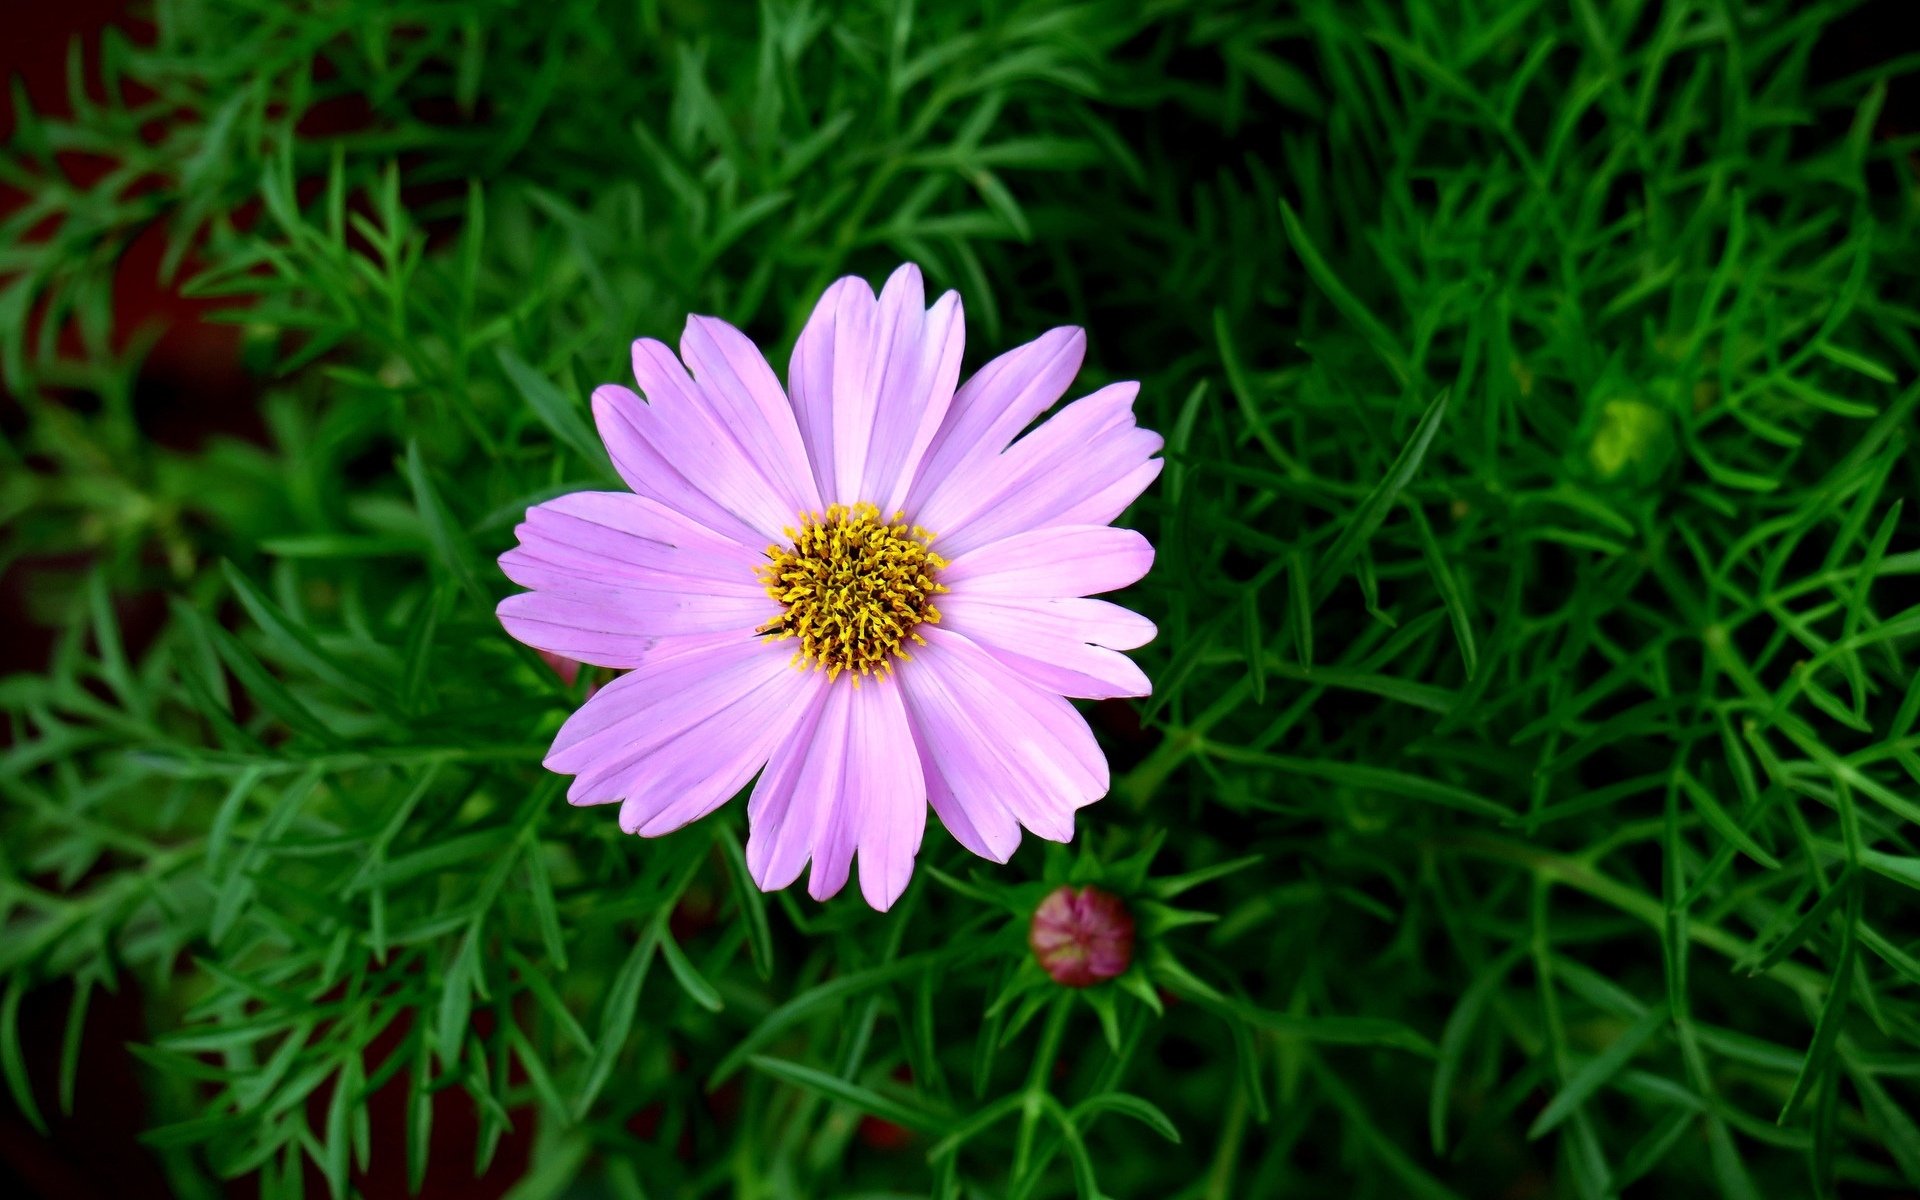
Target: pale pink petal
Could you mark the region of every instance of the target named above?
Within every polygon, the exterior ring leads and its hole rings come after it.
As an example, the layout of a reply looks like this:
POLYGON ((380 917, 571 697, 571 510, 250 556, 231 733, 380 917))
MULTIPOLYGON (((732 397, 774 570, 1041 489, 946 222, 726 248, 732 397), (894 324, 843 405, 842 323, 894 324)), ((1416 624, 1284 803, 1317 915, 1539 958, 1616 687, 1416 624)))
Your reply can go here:
POLYGON ((601 666, 633 667, 658 637, 735 630, 750 631, 778 611, 753 574, 759 558, 737 543, 648 498, 624 493, 573 493, 531 508, 516 532, 520 543, 500 557, 501 568, 514 582, 536 590, 507 597, 497 607, 498 618, 516 639, 541 650, 601 666))
POLYGON ((749 803, 750 836, 746 856, 751 874, 764 890, 790 885, 811 858, 809 894, 820 901, 837 894, 848 880, 852 860, 858 853, 862 893, 872 907, 884 912, 898 899, 910 878, 924 828, 927 798, 913 731, 908 723, 899 685, 894 679, 878 678, 832 684, 776 750, 749 803))
MULTIPOLYGON (((805 711, 810 693, 824 687, 824 679, 783 665, 781 673, 751 688, 649 753, 630 768, 595 776, 584 788, 616 787, 624 798, 619 818, 622 830, 650 837, 668 833, 717 809, 746 785, 805 711)), ((685 712, 675 712, 670 720, 689 719, 685 712)))
POLYGON ((840 313, 844 307, 874 304, 872 291, 865 281, 856 277, 845 277, 834 282, 821 297, 800 334, 790 358, 788 383, 797 424, 808 453, 811 468, 823 500, 828 503, 841 502, 834 482, 835 348, 840 313))
POLYGON ((558 587, 573 583, 597 584, 627 582, 650 587, 666 581, 691 580, 727 596, 762 590, 754 575, 765 555, 706 527, 659 501, 623 492, 575 492, 532 506, 515 532, 520 544, 500 557, 501 569, 515 582, 527 587, 558 587))
POLYGON ((877 299, 864 281, 853 277, 838 280, 821 299, 796 343, 788 374, 794 409, 824 499, 831 503, 873 503, 889 516, 904 504, 914 470, 952 403, 964 341, 964 326, 958 294, 945 292, 930 310, 924 307, 924 285, 918 268, 908 263, 896 270, 877 299))
POLYGON ((1076 606, 1102 603, 1083 599, 1017 599, 956 593, 941 599, 941 627, 972 639, 1033 684, 1063 695, 1091 699, 1149 695, 1152 685, 1138 666, 1118 651, 1091 643, 1093 631, 1084 625, 1076 606))
POLYGON ((750 832, 746 855, 750 873, 762 890, 773 891, 791 884, 819 850, 812 883, 818 888, 839 879, 833 890, 844 884, 852 853, 839 803, 845 782, 852 686, 849 679, 825 686, 776 749, 750 797, 748 809, 750 832))
POLYGON ((862 680, 853 692, 849 727, 848 803, 851 809, 853 839, 858 850, 861 892, 875 910, 887 911, 906 889, 922 839, 928 806, 926 785, 897 677, 862 680))
MULTIPOLYGON (((692 442, 662 415, 662 411, 625 386, 603 385, 593 392, 593 410, 598 431, 622 480, 636 493, 656 500, 746 545, 765 544, 770 535, 713 497, 715 492, 730 495, 744 490, 715 478, 723 473, 745 474, 749 469, 735 454, 694 452, 690 447, 711 445, 709 438, 692 442), (696 483, 681 468, 706 483, 696 483)), ((656 397, 666 391, 656 386, 656 397)), ((749 512, 758 512, 758 506, 749 506, 749 512)), ((670 407, 671 398, 660 401, 670 407)))
POLYGON ((753 342, 727 322, 713 317, 690 316, 681 341, 682 357, 697 381, 700 395, 719 428, 731 436, 765 481, 773 500, 787 512, 782 528, 802 513, 823 507, 791 405, 778 380, 753 342))
MULTIPOLYGON (((898 673, 926 761, 944 785, 936 787, 929 776, 929 797, 938 799, 937 812, 951 806, 963 813, 971 834, 997 850, 986 831, 1004 829, 1002 809, 1038 836, 1059 842, 1072 839, 1074 811, 1102 797, 1109 787, 1108 766, 1084 719, 1064 697, 1039 690, 964 636, 922 625, 927 642, 898 673)), ((962 838, 958 823, 950 828, 962 838)))
POLYGON ((1149 643, 1158 633, 1153 621, 1131 610, 1107 601, 1087 598, 1049 598, 1042 600, 1016 600, 996 598, 995 603, 1010 605, 1032 604, 1046 606, 1049 610, 1071 619, 1084 641, 1116 650, 1136 649, 1149 643))
POLYGON ((950 558, 1014 533, 1057 524, 1105 524, 1119 515, 1160 472, 1161 436, 1137 426, 1132 410, 1138 384, 1121 382, 1068 405, 992 461, 981 464, 943 494, 941 510, 919 514, 919 522, 937 533, 939 551, 950 558))
POLYGON ((938 532, 954 527, 953 515, 972 511, 970 477, 1000 453, 1023 429, 1061 397, 1078 371, 1085 353, 1085 335, 1080 329, 1062 326, 991 361, 960 387, 917 468, 905 503, 919 524, 938 532))
POLYGON ((637 605, 629 594, 570 595, 533 592, 506 597, 496 609, 498 617, 511 636, 529 646, 598 666, 622 668, 637 666, 664 637, 705 634, 718 629, 751 628, 752 609, 743 602, 725 606, 709 606, 701 602, 665 599, 656 594, 647 594, 658 606, 637 605))
POLYGON ((1022 838, 1019 821, 1008 808, 989 792, 973 796, 970 806, 963 804, 946 781, 934 759, 928 734, 921 731, 919 751, 923 774, 927 783, 929 803, 945 828, 964 847, 974 854, 998 863, 1008 862, 1022 838))
POLYGON ((865 284, 847 293, 834 330, 833 379, 833 459, 835 468, 832 494, 839 502, 871 501, 862 488, 875 414, 881 399, 876 378, 886 360, 886 347, 896 332, 896 323, 886 318, 900 316, 897 303, 893 312, 883 313, 865 284))
POLYGON ((545 763, 552 771, 578 774, 567 795, 572 804, 622 803, 620 822, 625 831, 651 837, 670 832, 717 809, 746 784, 809 706, 825 679, 793 669, 779 647, 754 638, 668 638, 663 653, 600 690, 564 724, 545 763))
POLYGON ((673 713, 706 714, 727 706, 757 685, 780 678, 780 668, 790 669, 782 646, 751 634, 693 634, 682 637, 661 637, 639 666, 608 684, 566 720, 544 759, 547 769, 569 776, 602 771, 614 762, 647 752, 685 725, 673 713))
MULTIPOLYGON (((1054 526, 1011 536, 956 557, 941 573, 940 581, 956 596, 1035 598, 1088 596, 1129 586, 1145 575, 1154 561, 1154 548, 1136 531, 1105 526, 1054 526)), ((949 600, 942 598, 939 606, 944 610, 949 600)))
POLYGON ((870 323, 845 324, 836 340, 835 375, 836 392, 835 455, 837 491, 842 502, 870 501, 889 514, 904 503, 911 473, 936 433, 952 401, 963 347, 963 326, 957 294, 946 292, 930 312, 925 309, 921 272, 909 263, 896 271, 883 289, 870 323), (870 331, 864 348, 854 343, 847 330, 859 331, 863 325, 870 331))
POLYGON ((632 359, 636 380, 647 402, 642 413, 630 414, 630 425, 661 459, 723 509, 748 526, 762 545, 779 539, 800 513, 819 506, 790 407, 782 400, 779 431, 769 425, 757 395, 738 377, 737 364, 699 317, 689 320, 687 345, 699 348, 704 379, 698 385, 668 346, 650 338, 634 341, 632 359), (783 434, 792 440, 786 451, 783 434), (791 475, 797 463, 799 481, 791 475))

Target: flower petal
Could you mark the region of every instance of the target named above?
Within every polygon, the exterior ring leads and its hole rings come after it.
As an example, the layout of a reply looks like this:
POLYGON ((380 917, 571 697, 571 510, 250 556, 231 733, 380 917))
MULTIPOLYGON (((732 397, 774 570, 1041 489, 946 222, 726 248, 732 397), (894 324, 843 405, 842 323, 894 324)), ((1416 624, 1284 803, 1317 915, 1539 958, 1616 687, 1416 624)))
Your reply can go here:
MULTIPOLYGON (((956 557, 941 573, 940 581, 956 596, 1042 598, 1087 596, 1128 586, 1145 575, 1154 561, 1154 547, 1135 530, 1102 526, 1055 526, 1016 534, 956 557)), ((943 599, 940 603, 943 613, 951 599, 943 599)))
POLYGON ((750 600, 716 601, 690 595, 605 589, 571 594, 528 592, 504 598, 497 607, 497 615, 512 637, 532 647, 594 665, 619 669, 637 666, 661 638, 750 629, 765 612, 764 601, 757 608, 750 600))
POLYGON ((532 506, 515 532, 520 544, 500 557, 502 569, 515 583, 534 588, 560 588, 575 584, 623 582, 657 587, 664 581, 689 581, 727 595, 763 592, 754 572, 764 561, 763 554, 713 530, 657 500, 622 492, 575 492, 532 506))
POLYGON ((736 630, 749 633, 777 610, 754 575, 760 556, 652 499, 624 493, 583 492, 566 495, 531 508, 516 532, 520 543, 500 557, 500 566, 512 581, 535 590, 505 598, 496 611, 511 636, 535 648, 593 664, 618 668, 637 666, 655 640, 667 636, 736 630))
MULTIPOLYGON (((1093 642, 1099 629, 1082 620, 1079 606, 1103 604, 1097 600, 1008 598, 955 593, 941 601, 942 627, 975 641, 1029 682, 1062 695, 1090 699, 1149 695, 1152 687, 1144 673, 1127 656, 1093 642)), ((1121 614, 1128 611, 1109 604, 1105 606, 1121 614)))
POLYGON ((852 830, 858 853, 861 892, 875 910, 887 911, 906 889, 922 841, 928 805, 926 784, 900 685, 895 677, 864 680, 854 688, 850 711, 848 790, 853 813, 852 830))
MULTIPOLYGON (((821 859, 837 859, 840 884, 844 883, 852 852, 842 831, 834 828, 844 783, 851 687, 827 684, 777 747, 750 797, 748 809, 750 829, 746 855, 750 873, 761 890, 773 891, 790 885, 825 843, 832 850, 821 859)), ((816 863, 814 884, 823 883, 836 866, 830 861, 816 863)))
POLYGON ((941 497, 943 508, 919 514, 919 522, 939 534, 938 550, 950 558, 1015 533, 1058 524, 1106 524, 1119 515, 1159 473, 1163 462, 1154 458, 1164 444, 1159 434, 1138 427, 1131 409, 1139 386, 1134 383, 1113 384, 1069 405, 991 461, 983 463, 941 497))
POLYGON ((681 341, 682 357, 696 379, 699 391, 718 427, 730 435, 758 470, 785 513, 780 529, 804 512, 823 507, 791 405, 778 380, 753 342, 732 325, 715 317, 690 316, 681 341))
POLYGON ((742 787, 808 708, 822 681, 793 668, 784 646, 747 635, 732 633, 663 639, 654 656, 597 692, 563 724, 544 763, 552 771, 578 775, 567 796, 576 805, 623 800, 622 827, 650 835, 666 832, 715 808, 742 787))
MULTIPOLYGON (((702 374, 697 384, 667 346, 653 339, 638 339, 632 346, 635 377, 648 402, 641 407, 616 409, 634 442, 644 442, 650 456, 631 446, 633 465, 622 475, 644 495, 673 487, 671 478, 656 484, 645 473, 662 463, 750 529, 754 541, 778 540, 800 512, 820 507, 791 410, 757 350, 737 330, 708 318, 690 318, 685 342, 690 360, 702 374), (780 403, 769 416, 767 388, 780 403)), ((623 394, 603 390, 597 398, 619 405, 623 394)))
MULTIPOLYGON (((616 385, 603 385, 593 392, 593 410, 598 431, 621 478, 636 494, 651 498, 745 544, 763 543, 769 535, 713 497, 751 489, 751 478, 745 488, 715 481, 714 476, 730 472, 743 474, 749 470, 737 457, 718 452, 704 456, 690 449, 705 442, 691 442, 658 409, 630 389, 616 385), (688 477, 676 463, 683 464, 692 475, 706 481, 705 486, 688 477)), ((655 397, 668 394, 656 385, 655 397)))
POLYGON ((956 809, 965 820, 948 825, 957 838, 976 837, 996 859, 1007 845, 1005 817, 1010 816, 1040 837, 1062 842, 1072 839, 1074 811, 1104 796, 1109 786, 1109 768, 1085 721, 1066 699, 1034 687, 969 639, 938 628, 922 626, 927 642, 898 674, 929 769, 929 796, 940 813, 956 809))
POLYGON ((995 600, 1001 604, 1040 603, 1071 620, 1083 639, 1092 644, 1116 650, 1131 650, 1146 645, 1157 635, 1157 627, 1153 621, 1131 610, 1103 600, 1082 598, 1051 598, 1041 601, 995 600))
POLYGON ((1018 847, 1021 837, 1019 820, 990 794, 974 797, 965 805, 947 783, 935 759, 928 730, 920 731, 920 755, 923 774, 927 782, 929 802, 942 824, 959 843, 974 854, 998 863, 1006 863, 1018 847))
POLYGON ((834 485, 834 382, 836 333, 843 307, 873 303, 873 292, 863 279, 849 276, 835 281, 820 298, 797 340, 789 362, 789 392, 796 419, 822 499, 829 504, 841 501, 834 485))
POLYGON ((749 802, 750 835, 747 850, 749 868, 759 886, 769 891, 791 883, 811 858, 810 895, 823 901, 838 893, 848 880, 852 858, 859 854, 861 891, 871 906, 884 912, 897 900, 909 880, 925 826, 926 788, 898 682, 884 678, 831 683, 805 719, 796 725, 778 749, 749 802))
POLYGON ((1085 334, 1080 328, 1060 327, 991 361, 960 387, 915 472, 906 505, 920 524, 940 532, 954 527, 953 516, 972 511, 967 480, 992 460, 1032 421, 1061 398, 1079 370, 1085 351, 1085 334))
POLYGON ((889 514, 903 506, 914 469, 951 405, 964 343, 964 322, 957 292, 946 292, 927 310, 919 268, 905 264, 894 272, 877 300, 865 282, 853 276, 839 280, 823 295, 796 344, 788 372, 794 407, 823 497, 830 503, 871 502, 889 514))
POLYGON ((658 748, 617 779, 624 796, 619 819, 623 831, 651 837, 669 833, 714 811, 738 793, 766 763, 772 752, 806 708, 808 681, 803 673, 788 666, 782 669, 797 682, 781 681, 746 692, 658 748))
POLYGON ((925 307, 920 271, 909 263, 894 272, 880 295, 864 371, 848 372, 849 355, 836 355, 836 383, 852 382, 837 393, 837 411, 844 418, 836 424, 836 475, 843 500, 871 500, 889 514, 904 504, 910 469, 917 465, 952 403, 964 342, 964 330, 957 293, 946 292, 929 312, 925 307))

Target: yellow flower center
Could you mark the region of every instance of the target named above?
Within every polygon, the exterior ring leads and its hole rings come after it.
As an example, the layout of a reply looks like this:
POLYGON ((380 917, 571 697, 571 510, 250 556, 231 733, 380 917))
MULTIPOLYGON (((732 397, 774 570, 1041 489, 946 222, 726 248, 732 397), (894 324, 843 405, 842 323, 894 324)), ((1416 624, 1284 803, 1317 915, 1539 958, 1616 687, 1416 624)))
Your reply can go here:
POLYGON ((769 545, 768 563, 757 569, 769 595, 783 605, 782 613, 758 628, 771 638, 798 638, 795 666, 828 671, 830 681, 844 671, 859 676, 891 673, 893 658, 908 658, 905 642, 925 643, 914 628, 923 622, 938 623, 940 616, 932 598, 948 590, 936 581, 936 571, 948 564, 930 549, 934 535, 906 523, 904 512, 885 522, 874 504, 832 505, 823 513, 804 513, 799 529, 786 528, 791 546, 769 545))

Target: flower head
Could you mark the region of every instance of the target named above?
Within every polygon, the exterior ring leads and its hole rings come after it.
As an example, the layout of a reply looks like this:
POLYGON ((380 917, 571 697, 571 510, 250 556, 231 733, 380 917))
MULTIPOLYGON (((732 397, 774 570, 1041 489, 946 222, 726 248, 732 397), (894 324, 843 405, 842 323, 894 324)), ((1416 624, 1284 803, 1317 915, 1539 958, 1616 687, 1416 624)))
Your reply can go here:
POLYGON ((1048 976, 1063 986, 1083 988, 1124 974, 1132 959, 1136 923, 1121 900, 1114 894, 1092 886, 1060 886, 1046 896, 1034 913, 1029 932, 1029 947, 1048 976))
POLYGON ((600 689, 561 727, 545 765, 575 777, 567 796, 575 804, 619 803, 622 828, 647 836, 667 833, 718 808, 750 781, 748 866, 762 889, 786 887, 811 863, 809 893, 822 900, 842 889, 858 856, 862 893, 885 910, 905 890, 931 805, 953 836, 973 852, 1004 863, 1025 829, 1052 841, 1071 839, 1074 811, 1105 795, 1109 769, 1085 721, 1066 699, 1147 695, 1149 681, 1123 653, 1154 636, 1149 620, 1093 596, 1135 583, 1152 565, 1153 549, 1138 533, 1108 526, 1159 473, 1161 438, 1134 423, 1135 383, 1111 384, 1020 434, 1066 392, 1085 351, 1081 330, 1060 328, 995 359, 957 388, 964 330, 959 299, 950 291, 927 308, 917 267, 899 268, 878 297, 857 277, 838 280, 819 301, 792 354, 786 391, 746 336, 714 317, 690 317, 678 356, 647 338, 632 346, 638 392, 609 384, 594 392, 595 420, 628 492, 578 492, 532 507, 500 566, 525 591, 501 602, 498 615, 511 635, 541 651, 627 672, 600 689))

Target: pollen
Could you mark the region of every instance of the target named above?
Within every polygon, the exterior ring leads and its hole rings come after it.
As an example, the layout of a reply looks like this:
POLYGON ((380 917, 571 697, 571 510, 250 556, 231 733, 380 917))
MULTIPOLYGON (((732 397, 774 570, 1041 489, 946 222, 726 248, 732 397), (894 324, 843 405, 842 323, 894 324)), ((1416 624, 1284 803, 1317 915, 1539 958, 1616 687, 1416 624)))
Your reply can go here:
POLYGON ((827 672, 831 681, 844 672, 858 678, 891 673, 894 659, 908 659, 907 642, 925 644, 915 627, 941 619, 933 597, 948 590, 937 582, 937 573, 947 562, 931 550, 933 534, 907 523, 903 512, 886 521, 877 506, 865 502, 803 514, 799 527, 786 529, 789 546, 770 545, 758 575, 769 595, 783 606, 782 613, 758 628, 765 637, 798 639, 795 666, 827 672))

